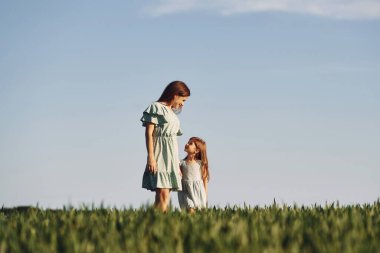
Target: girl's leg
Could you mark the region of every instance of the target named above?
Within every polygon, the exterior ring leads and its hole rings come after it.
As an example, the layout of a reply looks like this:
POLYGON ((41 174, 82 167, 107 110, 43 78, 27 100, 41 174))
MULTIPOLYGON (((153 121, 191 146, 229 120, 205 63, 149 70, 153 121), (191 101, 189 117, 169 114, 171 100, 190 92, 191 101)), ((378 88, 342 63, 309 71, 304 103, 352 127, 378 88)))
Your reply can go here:
POLYGON ((156 190, 155 203, 155 207, 161 211, 166 212, 167 212, 170 198, 170 189, 161 188, 157 188, 156 190))

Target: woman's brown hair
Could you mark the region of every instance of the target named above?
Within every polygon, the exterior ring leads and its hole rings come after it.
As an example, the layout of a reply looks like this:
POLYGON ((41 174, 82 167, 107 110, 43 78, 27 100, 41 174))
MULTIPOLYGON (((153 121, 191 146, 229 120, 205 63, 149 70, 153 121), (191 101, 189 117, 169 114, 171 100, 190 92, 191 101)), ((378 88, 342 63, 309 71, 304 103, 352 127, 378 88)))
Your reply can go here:
POLYGON ((184 82, 180 81, 173 81, 167 85, 162 94, 158 100, 158 102, 164 102, 169 103, 173 100, 175 95, 183 97, 186 97, 190 96, 190 90, 184 82))

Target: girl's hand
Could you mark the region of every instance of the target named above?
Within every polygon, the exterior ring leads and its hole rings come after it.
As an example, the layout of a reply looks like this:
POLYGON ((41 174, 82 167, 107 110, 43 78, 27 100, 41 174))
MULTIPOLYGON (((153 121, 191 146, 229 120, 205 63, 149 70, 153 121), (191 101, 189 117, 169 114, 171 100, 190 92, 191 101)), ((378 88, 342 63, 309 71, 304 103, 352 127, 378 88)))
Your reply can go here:
POLYGON ((157 164, 155 159, 153 158, 148 157, 147 161, 147 165, 146 168, 149 172, 154 173, 158 172, 157 171, 157 164))

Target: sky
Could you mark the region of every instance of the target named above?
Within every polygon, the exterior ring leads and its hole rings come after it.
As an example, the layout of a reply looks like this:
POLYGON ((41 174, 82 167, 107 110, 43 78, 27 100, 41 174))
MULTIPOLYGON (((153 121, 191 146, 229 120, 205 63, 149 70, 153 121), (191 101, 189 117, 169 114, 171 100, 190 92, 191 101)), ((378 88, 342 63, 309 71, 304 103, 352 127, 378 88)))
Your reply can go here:
MULTIPOLYGON (((179 138, 180 157, 185 157, 184 145, 191 136, 198 136, 206 140, 210 165, 209 206, 265 206, 275 202, 288 205, 308 205, 338 202, 343 205, 373 203, 380 195, 380 2, 355 0, 315 1, 298 0, 280 1, 245 0, 229 1, 220 0, 104 1, 1 0, 0 9, 0 205, 6 207, 29 205, 51 208, 87 205, 136 208, 153 203, 155 194, 140 187, 146 160, 145 136, 140 119, 145 108, 159 97, 167 84, 174 80, 182 80, 190 87, 191 95, 179 117, 184 135, 179 138)), ((178 207, 177 193, 170 193, 173 207, 178 207)))

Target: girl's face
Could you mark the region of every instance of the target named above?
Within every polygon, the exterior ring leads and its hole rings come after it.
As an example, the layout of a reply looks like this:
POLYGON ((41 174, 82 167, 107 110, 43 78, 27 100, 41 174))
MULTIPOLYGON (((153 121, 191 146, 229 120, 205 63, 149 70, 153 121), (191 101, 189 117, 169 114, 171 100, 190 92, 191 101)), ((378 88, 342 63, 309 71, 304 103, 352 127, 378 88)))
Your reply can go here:
POLYGON ((189 154, 195 154, 199 151, 195 144, 192 140, 189 140, 187 144, 186 143, 184 151, 188 153, 189 154))
POLYGON ((181 109, 184 105, 185 101, 189 98, 188 97, 184 97, 176 95, 175 95, 171 103, 171 107, 175 109, 181 109))

